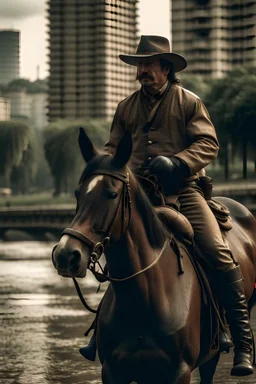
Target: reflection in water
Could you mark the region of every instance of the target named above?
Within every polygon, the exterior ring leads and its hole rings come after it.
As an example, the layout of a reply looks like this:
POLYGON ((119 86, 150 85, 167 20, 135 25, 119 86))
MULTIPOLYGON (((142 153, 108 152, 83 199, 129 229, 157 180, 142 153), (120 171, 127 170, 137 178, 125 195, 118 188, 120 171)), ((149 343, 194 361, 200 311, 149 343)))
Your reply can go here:
MULTIPOLYGON (((14 383, 31 383, 35 384, 54 383, 65 383, 69 384, 84 383, 100 383, 100 369, 99 364, 91 364, 81 357, 78 350, 87 341, 82 335, 94 317, 83 309, 77 296, 72 281, 59 277, 51 264, 51 251, 53 244, 29 242, 27 243, 0 243, 0 321, 1 325, 0 332, 0 382, 5 384, 14 383)), ((92 277, 88 276, 82 287, 85 293, 90 294, 89 301, 92 306, 96 306, 101 297, 101 293, 96 296, 95 292, 98 286, 92 277)))
MULTIPOLYGON (((36 242, 8 243, 0 242, 0 384, 7 384, 97 384, 101 383, 99 363, 88 362, 80 356, 78 351, 88 340, 83 337, 84 332, 92 322, 94 315, 85 311, 77 296, 75 289, 71 280, 58 276, 51 263, 51 252, 53 244, 36 242)), ((222 362, 219 366, 215 382, 217 384, 249 384, 256 383, 256 376, 238 379, 229 377, 232 355, 222 356, 222 362)), ((90 305, 96 307, 103 294, 95 294, 98 285, 92 276, 88 275, 86 279, 82 281, 81 287, 90 305)), ((192 383, 199 384, 197 372, 194 373, 192 383)), ((256 330, 255 314, 252 327, 256 330)))

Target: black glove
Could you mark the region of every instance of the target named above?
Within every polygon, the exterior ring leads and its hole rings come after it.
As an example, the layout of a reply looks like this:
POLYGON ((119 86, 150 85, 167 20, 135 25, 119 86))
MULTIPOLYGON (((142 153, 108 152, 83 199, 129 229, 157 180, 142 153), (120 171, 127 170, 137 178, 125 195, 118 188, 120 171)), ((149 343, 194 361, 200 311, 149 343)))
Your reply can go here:
POLYGON ((149 167, 149 173, 157 176, 158 181, 161 185, 165 194, 168 195, 175 193, 177 193, 180 186, 183 180, 190 176, 190 171, 187 165, 176 157, 171 157, 170 159, 164 156, 157 156, 150 162, 149 167))

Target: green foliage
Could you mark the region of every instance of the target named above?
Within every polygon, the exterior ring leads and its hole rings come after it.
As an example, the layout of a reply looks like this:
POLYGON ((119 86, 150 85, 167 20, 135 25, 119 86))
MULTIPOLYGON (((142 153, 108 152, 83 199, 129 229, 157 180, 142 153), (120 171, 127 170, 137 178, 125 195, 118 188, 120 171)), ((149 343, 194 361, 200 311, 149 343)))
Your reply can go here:
POLYGON ((44 134, 45 138, 44 143, 45 153, 55 184, 55 192, 57 196, 62 192, 71 192, 78 180, 84 166, 84 162, 80 153, 78 142, 79 127, 81 126, 85 128, 92 141, 96 147, 101 148, 107 139, 109 130, 109 122, 98 119, 82 121, 74 121, 60 120, 49 125, 46 129, 44 134))
POLYGON ((247 75, 246 80, 242 85, 242 86, 232 100, 228 109, 228 114, 229 120, 233 122, 234 126, 234 131, 236 132, 236 136, 240 135, 249 137, 248 139, 252 140, 254 145, 256 141, 256 81, 256 75, 247 75))
POLYGON ((211 87, 212 79, 206 79, 202 76, 196 75, 181 74, 181 85, 185 88, 191 91, 197 95, 202 99, 204 100, 205 96, 209 93, 211 87))
POLYGON ((246 179, 246 172, 249 143, 255 148, 256 142, 255 121, 256 99, 256 68, 239 68, 230 72, 225 78, 216 80, 213 82, 211 90, 206 96, 205 101, 216 129, 221 146, 220 158, 225 158, 226 167, 230 161, 228 158, 227 147, 231 142, 232 148, 233 155, 241 151, 243 158, 243 174, 246 179))
POLYGON ((32 83, 29 79, 19 78, 12 81, 5 86, 2 86, 1 89, 3 91, 24 90, 29 93, 34 93, 47 92, 48 88, 48 83, 46 79, 42 80, 43 79, 39 79, 33 82, 32 83))
POLYGON ((1 121, 0 124, 0 173, 4 178, 6 185, 4 186, 9 186, 10 182, 10 175, 13 167, 19 166, 22 160, 24 151, 28 150, 29 142, 29 128, 27 124, 21 122, 15 121, 1 121))
POLYGON ((41 148, 39 140, 37 140, 37 132, 33 131, 29 128, 28 137, 28 145, 27 149, 23 152, 21 162, 17 165, 12 168, 11 177, 11 185, 14 192, 29 193, 29 188, 32 184, 36 174, 38 167, 39 160, 39 156, 41 148))
POLYGON ((252 73, 253 71, 243 68, 239 68, 230 72, 226 78, 214 80, 210 92, 206 95, 205 102, 208 108, 213 121, 221 138, 234 137, 234 135, 237 131, 233 129, 237 122, 235 119, 234 110, 243 102, 242 99, 241 94, 246 94, 252 83, 255 84, 256 72, 252 73))

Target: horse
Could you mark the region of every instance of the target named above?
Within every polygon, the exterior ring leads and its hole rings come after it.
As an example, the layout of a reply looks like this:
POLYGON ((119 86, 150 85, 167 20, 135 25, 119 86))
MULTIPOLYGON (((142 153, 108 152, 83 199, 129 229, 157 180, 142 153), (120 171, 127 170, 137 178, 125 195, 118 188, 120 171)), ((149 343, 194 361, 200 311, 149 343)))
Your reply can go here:
MULTIPOLYGON (((96 273, 96 266, 102 254, 106 257, 109 283, 98 310, 96 331, 98 354, 102 367, 101 375, 103 384, 128 384, 134 382, 138 384, 190 384, 193 370, 199 367, 201 384, 213 384, 213 379, 220 354, 217 348, 213 351, 209 336, 208 309, 204 306, 202 298, 202 286, 186 246, 178 248, 181 255, 177 256, 177 247, 172 246, 173 237, 160 219, 135 175, 128 166, 132 150, 131 134, 127 133, 120 139, 115 155, 100 154, 94 147, 84 130, 80 127, 79 142, 80 149, 86 164, 76 191, 77 205, 76 214, 69 228, 65 229, 52 254, 52 261, 59 275, 71 278, 85 278, 88 269, 96 273), (182 271, 178 262, 182 261, 182 271)), ((240 264, 245 281, 245 291, 250 310, 254 302, 253 296, 256 273, 256 221, 251 213, 242 204, 227 198, 221 198, 230 210, 234 226, 226 237, 231 250, 240 264)))

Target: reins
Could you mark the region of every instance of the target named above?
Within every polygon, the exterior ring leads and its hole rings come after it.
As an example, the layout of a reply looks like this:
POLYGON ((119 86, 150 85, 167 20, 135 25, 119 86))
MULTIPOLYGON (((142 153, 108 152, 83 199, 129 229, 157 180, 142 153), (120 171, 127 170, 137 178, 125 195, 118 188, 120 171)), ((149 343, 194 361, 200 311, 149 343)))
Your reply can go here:
POLYGON ((106 278, 107 281, 114 282, 123 282, 131 279, 145 272, 150 269, 158 262, 162 255, 167 245, 170 241, 171 240, 166 240, 164 243, 162 248, 159 254, 155 260, 149 265, 141 270, 135 273, 123 278, 114 278, 108 275, 101 274, 106 278))
POLYGON ((81 291, 80 287, 76 279, 74 278, 72 278, 73 281, 78 295, 81 301, 81 302, 85 308, 89 311, 93 313, 97 313, 97 309, 95 309, 91 308, 84 298, 81 291))
MULTIPOLYGON (((114 278, 103 273, 94 272, 97 274, 97 278, 95 275, 98 281, 98 275, 104 277, 104 281, 117 282, 123 282, 131 279, 135 277, 140 275, 153 267, 158 262, 162 255, 167 245, 170 241, 171 240, 166 240, 159 254, 155 260, 149 265, 143 269, 135 273, 124 278, 114 278)), ((72 277, 77 292, 80 299, 85 308, 89 311, 93 313, 97 313, 97 308, 96 310, 90 307, 89 305, 84 298, 79 285, 76 279, 72 277)), ((100 268, 102 269, 101 265, 100 268)))
MULTIPOLYGON (((121 278, 116 278, 104 273, 103 269, 99 261, 100 258, 105 251, 105 247, 109 245, 111 238, 112 231, 114 227, 121 202, 123 202, 122 209, 122 234, 128 230, 131 219, 131 200, 129 178, 129 173, 126 175, 120 173, 108 172, 104 170, 100 170, 94 174, 100 175, 104 174, 122 181, 124 186, 123 190, 116 208, 113 218, 105 235, 101 241, 96 243, 79 231, 72 228, 65 228, 61 235, 67 234, 77 239, 92 249, 92 250, 88 264, 88 268, 94 275, 97 280, 101 282, 106 281, 117 283, 127 281, 140 275, 147 271, 157 264, 170 240, 171 239, 166 240, 163 245, 161 250, 155 260, 148 266, 128 276, 121 278), (128 207, 128 221, 125 228, 124 224, 127 220, 126 213, 128 207), (96 271, 96 265, 98 265, 102 272, 96 271)), ((79 297, 82 303, 87 310, 93 313, 98 311, 89 306, 83 296, 77 280, 73 278, 74 284, 79 297)))

